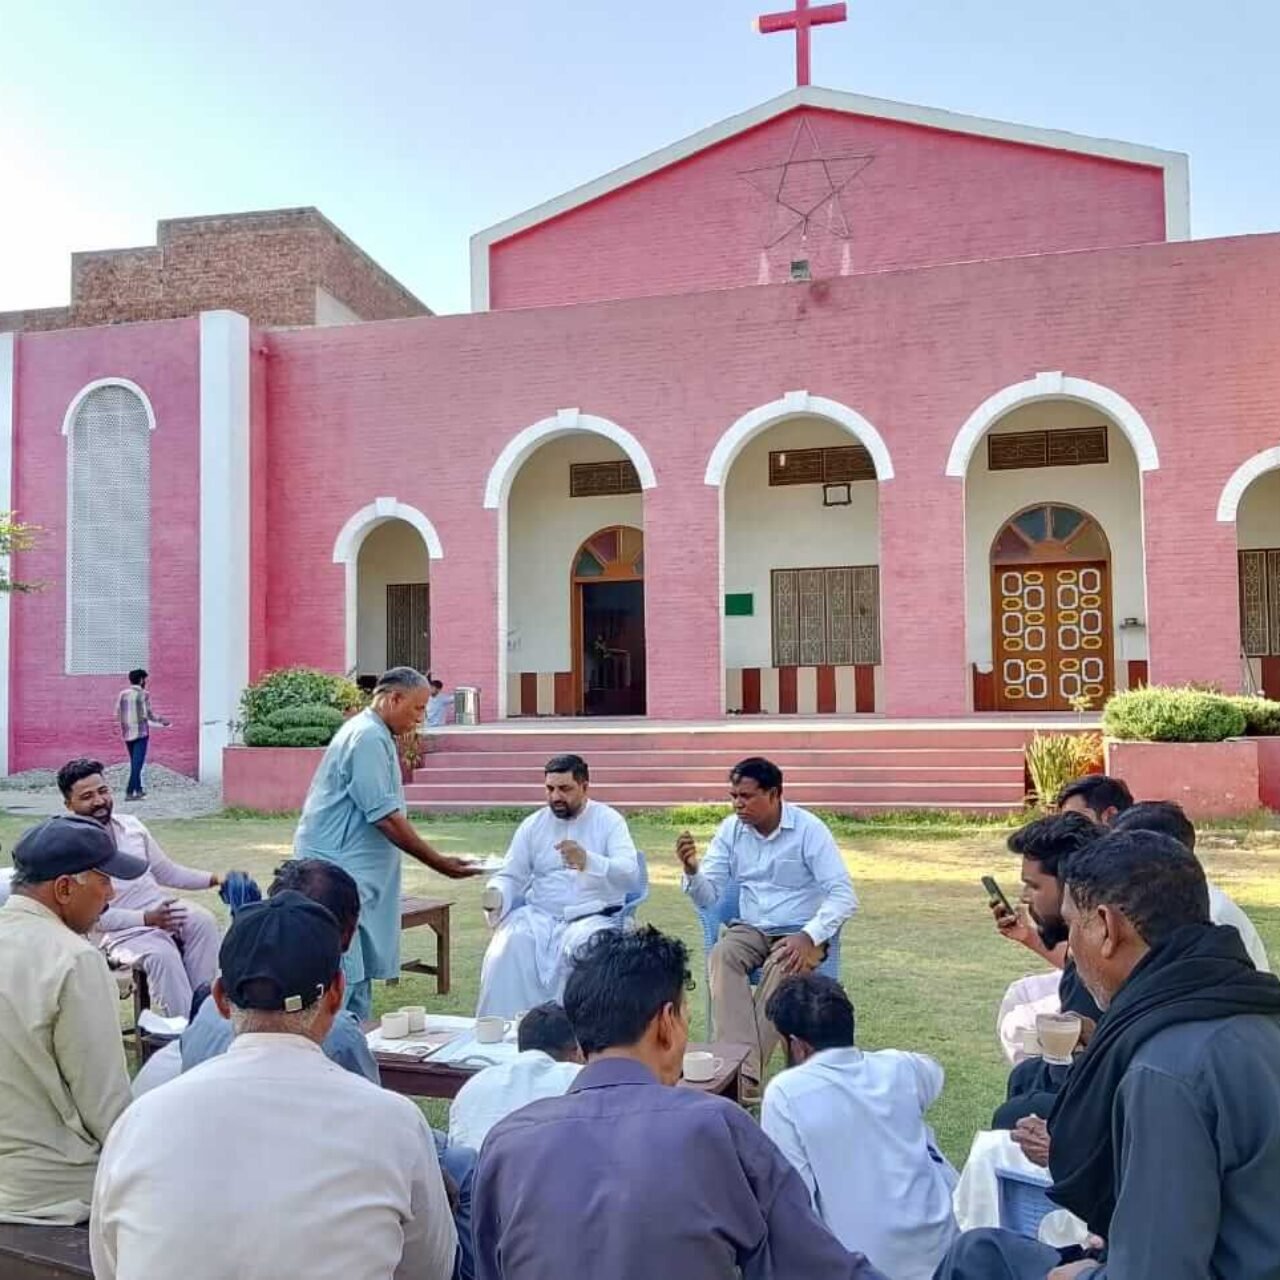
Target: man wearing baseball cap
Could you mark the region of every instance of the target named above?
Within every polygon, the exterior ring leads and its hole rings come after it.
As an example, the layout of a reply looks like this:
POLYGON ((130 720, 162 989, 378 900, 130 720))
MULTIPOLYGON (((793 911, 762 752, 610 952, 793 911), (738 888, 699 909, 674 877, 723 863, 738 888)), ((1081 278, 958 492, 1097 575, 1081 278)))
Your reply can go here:
POLYGON ((113 897, 112 879, 133 880, 146 870, 146 863, 118 851, 106 829, 88 818, 54 817, 24 833, 13 850, 11 894, 0 910, 0 1081, 0 1221, 71 1225, 87 1220, 97 1162, 109 1130, 131 1100, 117 1010, 118 992, 102 954, 85 938, 113 897))
POLYGON ((240 910, 223 941, 212 997, 236 1033, 229 1050, 139 1098, 120 1120, 103 1152, 94 1194, 89 1243, 96 1280, 150 1280, 170 1272, 179 1257, 184 1280, 279 1280, 281 1276, 331 1275, 357 1280, 390 1280, 394 1277, 449 1280, 458 1243, 430 1129, 416 1105, 329 1061, 320 1047, 343 1003, 342 942, 337 920, 325 906, 291 889, 240 910))

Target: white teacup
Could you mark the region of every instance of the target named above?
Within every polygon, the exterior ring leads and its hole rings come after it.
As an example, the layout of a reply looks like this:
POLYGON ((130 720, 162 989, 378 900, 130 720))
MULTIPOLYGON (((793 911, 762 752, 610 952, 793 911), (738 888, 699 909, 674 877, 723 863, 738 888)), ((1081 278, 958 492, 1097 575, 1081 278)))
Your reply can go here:
POLYGON ((387 1013, 382 1016, 380 1027, 381 1034, 384 1039, 398 1039, 406 1037, 409 1033, 409 1018, 407 1013, 402 1010, 387 1013))
POLYGON ((424 1032, 426 1025, 426 1010, 424 1006, 405 1006, 399 1011, 408 1017, 408 1030, 409 1034, 424 1032))
POLYGON ((1074 1013, 1039 1014, 1036 1019, 1036 1032, 1046 1062, 1058 1065, 1068 1065, 1071 1061, 1073 1052, 1080 1038, 1082 1027, 1081 1018, 1074 1013))
POLYGON ((1042 1051, 1035 1027, 1025 1027, 1020 1030, 1019 1035, 1022 1051, 1029 1056, 1039 1055, 1042 1051))
POLYGON ((683 1057, 683 1076, 685 1080, 695 1083, 705 1083, 713 1079, 723 1069, 723 1059, 705 1051, 689 1051, 683 1057))
POLYGON ((511 1027, 511 1022, 498 1017, 481 1017, 475 1021, 475 1039, 482 1044, 492 1044, 500 1042, 504 1039, 511 1027))

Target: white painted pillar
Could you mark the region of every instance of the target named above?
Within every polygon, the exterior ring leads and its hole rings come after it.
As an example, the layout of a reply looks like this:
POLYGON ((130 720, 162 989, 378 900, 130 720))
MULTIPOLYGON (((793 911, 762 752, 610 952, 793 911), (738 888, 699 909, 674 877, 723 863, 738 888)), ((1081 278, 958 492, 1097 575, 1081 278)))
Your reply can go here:
POLYGON ((230 723, 237 718, 240 695, 249 677, 250 546, 250 332, 247 318, 227 310, 200 314, 200 509, 199 776, 205 782, 221 781, 223 749, 230 740, 230 723))
MULTIPOLYGON (((13 440, 16 388, 15 366, 16 334, 0 332, 0 513, 12 510, 13 440)), ((11 667, 10 592, 0 592, 0 658, 3 662, 3 671, 0 677, 0 777, 10 773, 10 709, 11 667)), ((5 569, 9 568, 7 558, 0 563, 5 569)))

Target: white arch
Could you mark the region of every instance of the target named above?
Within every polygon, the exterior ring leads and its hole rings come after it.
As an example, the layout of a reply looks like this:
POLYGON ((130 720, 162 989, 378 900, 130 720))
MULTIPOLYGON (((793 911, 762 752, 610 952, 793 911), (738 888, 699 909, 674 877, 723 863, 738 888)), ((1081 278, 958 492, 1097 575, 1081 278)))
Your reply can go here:
POLYGON ((141 386, 130 380, 120 377, 107 377, 92 381, 84 386, 73 398, 64 416, 62 427, 62 435, 68 436, 76 414, 81 404, 89 394, 100 388, 110 386, 119 386, 135 394, 140 400, 145 410, 149 429, 153 432, 156 428, 156 420, 153 407, 148 396, 141 386))
POLYGON ((1111 389, 1084 379, 1066 376, 1060 372, 1040 372, 1032 379, 1007 387, 991 396, 973 411, 954 439, 946 467, 946 476, 964 478, 972 455, 986 431, 1013 408, 1032 403, 1050 400, 1073 400, 1091 405, 1111 418, 1127 438, 1134 451, 1140 471, 1153 471, 1159 468, 1158 450, 1150 429, 1132 404, 1111 389))
POLYGON ((643 447, 629 431, 610 420, 591 414, 585 414, 576 408, 566 408, 523 429, 508 442, 491 468, 486 484, 483 504, 486 509, 497 509, 504 506, 511 485, 523 464, 536 449, 546 442, 566 435, 578 433, 594 433, 611 440, 622 449, 635 467, 642 489, 653 489, 657 483, 653 466, 643 447))
POLYGON ((1239 466, 1224 485, 1217 509, 1217 521, 1225 523, 1234 523, 1237 517, 1238 507, 1245 492, 1252 483, 1266 473, 1280 468, 1280 445, 1262 451, 1254 455, 1239 466))
POLYGON ((737 456, 752 438, 782 420, 799 415, 811 415, 825 418, 842 427, 865 447, 872 458, 878 481, 887 481, 895 476, 888 448, 878 431, 865 417, 842 403, 801 390, 786 393, 782 398, 748 411, 729 427, 716 443, 708 462, 704 478, 706 485, 719 487, 723 484, 737 456))
POLYGON ((345 565, 345 671, 353 672, 358 664, 358 569, 359 553, 364 540, 375 528, 394 519, 400 519, 412 526, 423 539, 430 560, 441 560, 444 554, 441 540, 430 520, 419 510, 390 497, 380 497, 351 515, 335 539, 332 558, 334 563, 345 565))

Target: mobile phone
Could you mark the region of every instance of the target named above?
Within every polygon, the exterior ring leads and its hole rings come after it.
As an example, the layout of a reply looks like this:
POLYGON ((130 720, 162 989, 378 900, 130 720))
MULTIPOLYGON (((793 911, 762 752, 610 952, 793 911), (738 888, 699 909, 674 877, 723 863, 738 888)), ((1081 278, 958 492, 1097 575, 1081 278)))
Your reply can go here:
POLYGON ((1016 911, 994 878, 988 875, 981 878, 981 882, 991 901, 999 903, 1008 913, 1016 915, 1016 911))

